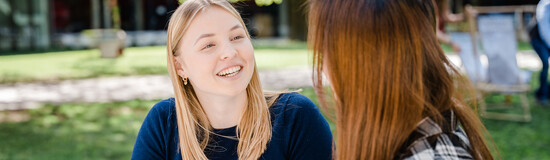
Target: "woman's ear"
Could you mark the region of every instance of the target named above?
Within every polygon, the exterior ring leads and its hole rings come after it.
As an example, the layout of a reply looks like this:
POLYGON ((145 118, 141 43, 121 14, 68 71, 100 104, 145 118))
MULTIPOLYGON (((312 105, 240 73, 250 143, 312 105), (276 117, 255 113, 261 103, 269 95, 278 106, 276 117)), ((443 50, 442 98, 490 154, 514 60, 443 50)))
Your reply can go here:
POLYGON ((186 78, 185 73, 183 67, 184 65, 182 64, 182 60, 178 59, 180 58, 174 57, 173 61, 174 60, 173 64, 174 63, 176 69, 176 73, 182 78, 186 78))

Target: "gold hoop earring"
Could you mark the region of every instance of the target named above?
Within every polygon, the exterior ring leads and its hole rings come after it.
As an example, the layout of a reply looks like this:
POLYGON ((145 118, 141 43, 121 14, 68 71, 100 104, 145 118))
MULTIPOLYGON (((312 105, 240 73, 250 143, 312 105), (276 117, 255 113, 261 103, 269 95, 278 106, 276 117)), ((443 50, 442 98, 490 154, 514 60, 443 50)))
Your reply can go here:
POLYGON ((184 85, 187 85, 188 81, 188 78, 183 78, 184 85))

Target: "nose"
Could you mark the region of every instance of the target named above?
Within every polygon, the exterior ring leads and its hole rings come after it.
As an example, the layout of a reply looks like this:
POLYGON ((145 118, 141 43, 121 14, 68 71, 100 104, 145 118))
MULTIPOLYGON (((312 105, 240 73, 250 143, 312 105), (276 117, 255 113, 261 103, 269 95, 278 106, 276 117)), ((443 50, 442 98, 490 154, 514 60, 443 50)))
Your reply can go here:
POLYGON ((232 58, 236 56, 237 55, 237 51, 235 47, 230 43, 227 43, 222 51, 221 58, 221 60, 227 60, 232 58))

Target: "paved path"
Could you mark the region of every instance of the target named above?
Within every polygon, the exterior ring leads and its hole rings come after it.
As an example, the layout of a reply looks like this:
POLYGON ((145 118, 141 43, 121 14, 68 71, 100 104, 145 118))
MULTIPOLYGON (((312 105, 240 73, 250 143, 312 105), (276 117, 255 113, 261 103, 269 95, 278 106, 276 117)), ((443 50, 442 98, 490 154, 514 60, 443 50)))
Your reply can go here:
MULTIPOLYGON (((41 82, 31 83, 25 83, 10 85, 0 85, 0 110, 14 110, 34 108, 38 107, 44 103, 58 104, 67 103, 100 102, 125 101, 135 99, 142 99, 147 100, 165 98, 173 96, 173 92, 170 80, 167 75, 149 75, 147 76, 138 76, 99 78, 76 80, 67 80, 54 83, 45 83, 41 82)), ((288 88, 299 88, 312 86, 311 79, 311 69, 308 67, 292 67, 279 70, 272 70, 260 71, 259 75, 264 88, 274 90, 282 90, 288 88)))
MULTIPOLYGON (((125 101, 135 99, 142 99, 147 100, 171 97, 173 93, 168 75, 150 75, 148 76, 136 76, 122 77, 100 78, 77 80, 67 80, 54 83, 45 83, 41 82, 16 84, 10 85, 0 85, 0 110, 18 110, 38 107, 45 103, 57 104, 68 103, 102 102, 125 101)), ((291 88, 303 88, 312 86, 311 73, 312 69, 309 67, 292 67, 279 70, 268 70, 260 71, 260 78, 265 89, 280 90, 291 88)), ((539 70, 541 66, 540 61, 535 53, 531 51, 527 51, 518 53, 518 64, 521 68, 525 68, 533 70, 539 70)), ((457 55, 449 55, 448 58, 458 66, 462 65, 457 55)))

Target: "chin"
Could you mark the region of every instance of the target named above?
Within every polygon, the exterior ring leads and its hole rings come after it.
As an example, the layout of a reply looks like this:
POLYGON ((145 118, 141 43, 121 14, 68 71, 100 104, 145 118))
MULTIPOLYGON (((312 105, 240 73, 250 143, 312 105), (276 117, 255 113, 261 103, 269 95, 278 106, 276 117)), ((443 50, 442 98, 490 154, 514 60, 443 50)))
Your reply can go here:
POLYGON ((239 88, 225 88, 224 91, 222 91, 221 95, 229 96, 233 97, 231 96, 237 96, 243 93, 247 94, 246 93, 246 85, 245 87, 239 88))

